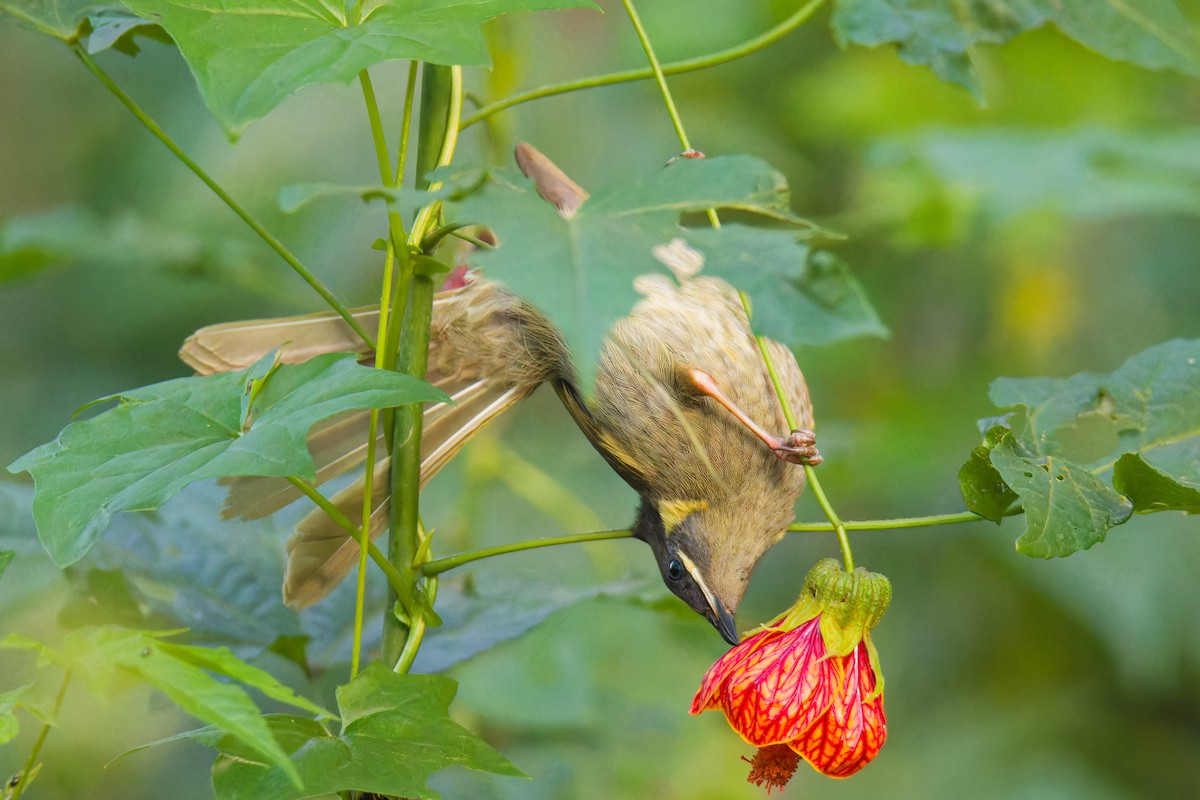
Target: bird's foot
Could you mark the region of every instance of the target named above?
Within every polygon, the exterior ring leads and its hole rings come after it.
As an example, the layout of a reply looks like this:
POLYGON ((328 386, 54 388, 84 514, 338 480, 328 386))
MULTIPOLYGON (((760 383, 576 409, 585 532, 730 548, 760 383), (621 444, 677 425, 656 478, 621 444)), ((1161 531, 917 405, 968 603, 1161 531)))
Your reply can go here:
POLYGON ((793 430, 786 439, 776 439, 774 443, 770 443, 770 447, 777 457, 787 462, 799 465, 816 466, 822 463, 823 459, 816 446, 816 437, 813 431, 806 429, 793 430))

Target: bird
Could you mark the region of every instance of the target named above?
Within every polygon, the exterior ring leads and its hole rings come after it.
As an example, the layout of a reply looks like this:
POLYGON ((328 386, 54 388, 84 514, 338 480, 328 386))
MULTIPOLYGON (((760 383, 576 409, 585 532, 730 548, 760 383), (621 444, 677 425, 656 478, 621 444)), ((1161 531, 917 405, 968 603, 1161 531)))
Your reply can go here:
MULTIPOLYGON (((792 350, 774 340, 762 339, 799 426, 782 437, 771 433, 789 426, 739 293, 722 279, 697 274, 686 246, 677 241, 659 255, 673 273, 641 276, 635 284, 643 298, 608 331, 601 349, 592 393, 583 392, 567 342, 553 322, 533 305, 477 271, 458 270, 434 299, 426 379, 446 392, 454 402, 428 404, 424 411, 421 450, 421 487, 483 427, 543 384, 550 384, 586 438, 640 498, 631 534, 649 545, 665 585, 733 645, 739 641, 734 615, 758 561, 785 534, 806 481, 802 465, 819 465, 809 390, 792 350)), ((367 362, 375 355, 339 315, 328 312, 295 317, 216 324, 201 329, 185 340, 179 356, 201 375, 244 368, 275 348, 283 363, 298 363, 321 353, 351 351, 367 362)), ((356 566, 358 543, 318 508, 300 522, 288 543, 284 598, 289 607, 302 608, 319 601, 356 566)), ((366 461, 368 412, 351 412, 315 425, 308 439, 319 484, 366 461)), ((590 195, 536 148, 522 142, 516 149, 516 161, 543 197, 565 216, 575 215, 590 195)), ((252 519, 269 515, 300 496, 285 478, 239 477, 230 479, 224 516, 252 519)), ((390 456, 384 455, 375 467, 369 532, 374 537, 388 526, 390 456)), ((364 485, 362 476, 331 499, 351 520, 361 517, 364 485)), ((363 326, 378 324, 378 307, 351 310, 363 326)), ((376 453, 387 453, 381 433, 376 453)))

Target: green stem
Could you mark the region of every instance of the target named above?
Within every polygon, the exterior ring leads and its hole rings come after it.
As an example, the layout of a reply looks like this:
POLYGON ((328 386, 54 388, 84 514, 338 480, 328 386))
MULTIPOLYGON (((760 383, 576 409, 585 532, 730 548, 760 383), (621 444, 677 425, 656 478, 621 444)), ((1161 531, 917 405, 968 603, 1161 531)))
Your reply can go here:
POLYGON ((846 572, 853 572, 855 567, 846 527, 829 501, 813 468, 805 463, 804 469, 808 482, 819 504, 832 526, 837 536, 846 572))
MULTIPOLYGON (((970 511, 956 513, 915 517, 859 521, 850 521, 841 523, 845 530, 880 530, 903 529, 975 522, 986 519, 970 511)), ((789 532, 822 532, 836 530, 832 521, 822 523, 794 523, 787 528, 789 532)))
MULTIPOLYGON (((369 423, 366 461, 364 471, 364 490, 361 521, 356 536, 359 548, 357 571, 351 669, 351 680, 355 677, 359 671, 364 618, 366 584, 366 563, 370 540, 369 532, 374 500, 372 490, 373 486, 379 413, 379 409, 371 409, 369 423)), ((389 265, 387 273, 392 272, 389 265)), ((381 312, 381 328, 383 324, 381 312)))
POLYGON ((386 554, 376 545, 372 542, 368 542, 367 551, 372 560, 385 575, 390 585, 399 597, 405 596, 405 592, 410 591, 410 582, 388 559, 386 554))
POLYGON ((362 69, 358 75, 369 119, 371 133, 383 186, 393 186, 393 174, 380 112, 368 70, 362 69))
MULTIPOLYGON (((665 79, 663 70, 639 16, 631 0, 622 0, 649 62, 665 106, 680 142, 683 151, 690 151, 692 148, 681 118, 665 79)), ((720 228, 720 223, 716 210, 711 208, 705 211, 713 228, 720 228)))
MULTIPOLYGON (((804 469, 808 483, 837 536, 843 559, 845 570, 851 573, 854 569, 854 561, 847 533, 847 526, 843 523, 827 497, 813 468, 805 463, 804 469)), ((798 420, 791 406, 772 358, 764 336, 756 336, 755 338, 790 431, 798 429, 798 420)), ((748 296, 743 292, 738 293, 749 320, 752 311, 748 296)))
POLYGON ((335 505, 310 483, 295 475, 289 475, 287 480, 308 497, 317 505, 340 527, 352 537, 357 535, 358 527, 335 505))
MULTIPOLYGON (((749 55, 772 44, 808 20, 824 4, 825 0, 812 0, 794 14, 766 32, 729 49, 689 59, 662 65, 661 70, 664 75, 675 75, 704 69, 733 61, 749 55)), ((461 123, 460 130, 465 129, 497 113, 527 102, 580 90, 655 78, 655 71, 651 68, 640 68, 596 76, 540 88, 519 94, 482 107, 465 118, 461 123)))
MULTIPOLYGON (((368 70, 364 69, 359 72, 359 81, 362 88, 375 150, 381 182, 386 187, 394 188, 398 186, 402 171, 393 172, 389 155, 380 112, 368 70)), ((394 202, 389 195, 387 202, 388 212, 389 235, 394 246, 398 250, 402 248, 406 238, 402 217, 394 207, 394 202)))
MULTIPOLYGON (((419 514, 418 501, 420 485, 421 452, 420 443, 423 419, 423 404, 411 404, 395 410, 393 434, 393 464, 391 478, 391 533, 388 544, 388 559, 411 585, 416 576, 413 567, 418 545, 417 534, 419 514)), ((412 277, 412 288, 396 368, 417 377, 424 377, 427 364, 427 351, 433 291, 431 278, 417 275, 412 277)), ((407 632, 393 614, 385 617, 384 659, 387 664, 397 664, 407 632)), ((410 620, 419 616, 413 602, 404 602, 403 606, 410 620)))
MULTIPOLYGON (((420 573, 413 564, 420 546, 419 525, 419 502, 423 408, 419 403, 397 409, 392 433, 391 520, 387 559, 414 585, 420 573)), ((455 151, 462 106, 462 68, 426 64, 424 68, 420 135, 417 145, 417 187, 425 188, 427 172, 439 166, 449 164, 455 151)), ((422 378, 426 372, 434 285, 431 277, 411 273, 411 285, 396 364, 397 370, 422 378)), ((419 646, 421 635, 414 632, 414 625, 423 624, 424 614, 411 602, 404 606, 411 624, 406 626, 393 614, 384 618, 383 659, 396 669, 400 669, 406 649, 419 646)), ((420 211, 409 233, 407 247, 419 244, 431 228, 436 226, 441 203, 432 203, 420 211)))
MULTIPOLYGON (((10 800, 18 800, 32 779, 37 766, 37 759, 51 727, 50 723, 44 723, 36 739, 23 769, 20 774, 20 778, 13 790, 10 800)), ((56 719, 59 713, 73 673, 69 668, 65 672, 55 700, 51 717, 56 719)))
POLYGON ((630 530, 607 530, 601 531, 532 540, 466 552, 451 556, 424 562, 420 567, 422 574, 429 576, 437 575, 474 561, 499 555, 557 545, 625 538, 633 536, 630 530))
POLYGON ((631 0, 621 0, 634 27, 637 35, 650 64, 651 69, 664 101, 667 111, 683 149, 690 150, 691 146, 678 111, 665 80, 665 75, 639 16, 631 0))
POLYGON ((406 166, 411 126, 413 104, 415 95, 418 62, 410 61, 407 79, 401 126, 401 132, 396 171, 393 185, 398 186, 402 183, 406 166))
MULTIPOLYGON (((427 576, 435 576, 470 563, 495 556, 560 545, 627 538, 633 535, 630 530, 613 530, 535 539, 466 552, 424 562, 420 566, 420 571, 427 576)), ((845 529, 861 531, 903 529, 965 523, 980 521, 985 519, 969 511, 947 514, 902 518, 840 522, 845 529)), ((836 529, 832 522, 793 523, 787 530, 791 532, 828 532, 836 529)))
MULTIPOLYGON (((394 668, 394 672, 404 674, 409 671, 415 659, 427 628, 427 617, 424 613, 414 619, 399 657, 394 668)), ((427 599, 424 605, 425 608, 431 609, 436 599, 438 587, 438 579, 435 575, 427 580, 427 599)))
MULTIPOLYGON (((372 409, 370 415, 366 460, 364 470, 364 489, 361 521, 356 536, 359 548, 352 650, 351 678, 355 677, 359 671, 365 602, 366 563, 370 544, 369 529, 374 500, 372 491, 374 475, 376 442, 380 411, 372 409)), ((368 70, 362 69, 358 75, 363 94, 381 180, 383 186, 396 186, 394 179, 379 107, 368 70)), ((386 342, 389 320, 389 303, 394 275, 396 240, 403 241, 402 219, 389 208, 389 225, 390 237, 386 255, 380 305, 380 312, 376 341, 386 342)), ((377 359, 375 367, 382 368, 386 366, 377 359)))
POLYGON ((359 336, 374 349, 375 343, 350 312, 316 276, 311 273, 291 252, 260 223, 254 218, 170 138, 168 134, 135 103, 103 70, 79 42, 71 43, 71 49, 81 61, 127 109, 221 200, 270 247, 336 311, 359 336))
MULTIPOLYGON (((357 538, 359 534, 359 528, 335 505, 318 490, 308 482, 295 476, 287 476, 289 481, 316 504, 340 527, 345 531, 350 538, 357 538)), ((412 603, 412 597, 409 581, 399 580, 397 572, 384 570, 392 587, 403 602, 412 603)), ((368 542, 368 548, 378 552, 373 543, 368 542)), ((378 553, 381 558, 383 553, 378 553)))

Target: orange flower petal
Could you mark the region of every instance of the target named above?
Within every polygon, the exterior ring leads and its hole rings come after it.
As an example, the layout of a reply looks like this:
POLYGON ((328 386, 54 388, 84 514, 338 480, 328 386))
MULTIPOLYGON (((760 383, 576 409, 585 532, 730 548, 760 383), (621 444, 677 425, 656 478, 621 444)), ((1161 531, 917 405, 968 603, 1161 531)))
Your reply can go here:
POLYGON ((742 662, 751 656, 760 647, 782 632, 774 630, 765 630, 744 640, 728 651, 708 670, 702 681, 701 686, 693 700, 690 713, 696 715, 708 709, 718 707, 720 703, 717 695, 730 676, 741 667, 742 662))
POLYGON ((876 688, 876 678, 865 643, 861 643, 848 656, 830 659, 837 677, 834 699, 827 713, 800 739, 791 743, 792 748, 821 773, 836 778, 846 777, 856 772, 874 758, 886 739, 886 719, 884 715, 882 693, 867 701, 876 688))
POLYGON ((789 742, 800 737, 824 715, 832 703, 836 682, 831 659, 825 659, 825 649, 819 628, 819 619, 813 619, 791 631, 783 632, 758 644, 729 674, 719 694, 722 707, 731 725, 749 743, 760 747, 772 744, 789 742))

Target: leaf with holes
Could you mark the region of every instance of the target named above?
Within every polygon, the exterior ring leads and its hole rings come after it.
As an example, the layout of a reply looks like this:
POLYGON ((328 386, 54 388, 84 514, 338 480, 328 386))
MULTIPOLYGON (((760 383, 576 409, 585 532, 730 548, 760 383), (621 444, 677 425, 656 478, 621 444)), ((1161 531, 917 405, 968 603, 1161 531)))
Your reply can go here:
POLYGON ((1025 451, 1009 434, 991 452, 991 462, 1005 482, 1020 498, 1025 512, 1026 530, 1017 541, 1017 550, 1026 555, 1046 558, 1066 556, 1102 541, 1109 529, 1126 521, 1132 512, 1131 504, 1103 481, 1078 465, 1052 457, 1041 459, 1025 451))
MULTIPOLYGON (((1066 378, 1002 378, 992 382, 991 397, 998 407, 1011 410, 1005 426, 988 434, 998 442, 987 457, 1006 486, 1017 493, 1026 513, 1027 530, 1017 544, 1021 552, 1046 557, 1066 555, 1101 541, 1110 528, 1127 520, 1133 510, 1143 513, 1171 510, 1200 513, 1200 340, 1172 340, 1133 356, 1110 374, 1082 373, 1066 378)), ((984 464, 974 464, 971 479, 963 483, 964 499, 990 479, 984 464)))

